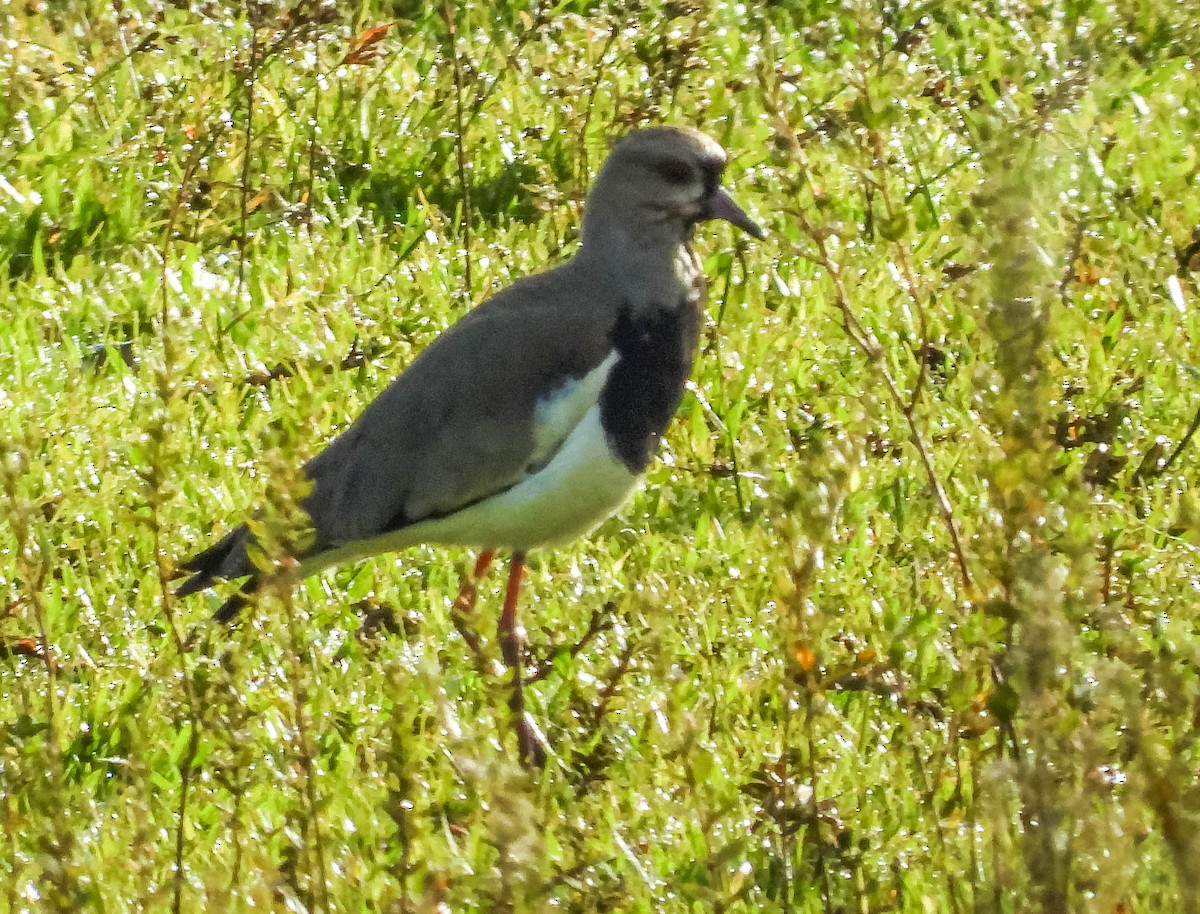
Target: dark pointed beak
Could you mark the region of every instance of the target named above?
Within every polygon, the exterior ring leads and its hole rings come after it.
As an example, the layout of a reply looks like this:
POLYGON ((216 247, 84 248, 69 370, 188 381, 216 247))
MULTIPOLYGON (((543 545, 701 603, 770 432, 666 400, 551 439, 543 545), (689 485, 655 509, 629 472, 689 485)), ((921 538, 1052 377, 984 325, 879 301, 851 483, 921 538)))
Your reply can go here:
POLYGON ((721 219, 741 229, 756 238, 762 240, 767 236, 764 230, 751 220, 745 212, 730 196, 724 189, 718 187, 708 198, 706 202, 707 219, 721 219))

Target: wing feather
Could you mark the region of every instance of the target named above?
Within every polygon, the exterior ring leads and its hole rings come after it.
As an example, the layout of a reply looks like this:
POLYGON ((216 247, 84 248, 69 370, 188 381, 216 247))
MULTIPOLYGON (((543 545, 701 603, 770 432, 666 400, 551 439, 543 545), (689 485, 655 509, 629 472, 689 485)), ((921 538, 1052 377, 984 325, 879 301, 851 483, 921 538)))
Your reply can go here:
POLYGON ((598 396, 610 350, 606 310, 565 303, 553 296, 541 296, 519 284, 471 313, 437 340, 366 409, 356 422, 304 468, 315 485, 305 505, 313 519, 319 552, 372 538, 433 516, 444 516, 516 484, 556 451, 598 396))
MULTIPOLYGON (((322 554, 345 552, 346 548, 432 517, 445 516, 515 485, 553 456, 599 395, 607 369, 597 371, 611 354, 610 329, 617 309, 597 299, 597 287, 568 265, 519 281, 468 314, 440 336, 366 408, 357 420, 303 468, 315 486, 304 502, 317 536, 313 547, 303 558, 320 568, 322 554)), ((250 537, 244 524, 180 567, 195 574, 181 588, 183 594, 206 588, 215 581, 255 574, 246 552, 250 537)))

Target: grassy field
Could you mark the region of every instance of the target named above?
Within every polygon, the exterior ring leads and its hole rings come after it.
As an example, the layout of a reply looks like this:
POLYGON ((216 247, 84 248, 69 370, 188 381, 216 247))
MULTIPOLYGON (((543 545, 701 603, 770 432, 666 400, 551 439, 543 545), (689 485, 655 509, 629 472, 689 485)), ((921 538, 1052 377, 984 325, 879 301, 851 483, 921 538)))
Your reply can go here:
POLYGON ((0 911, 1097 912, 1200 912, 1200 441, 1200 316, 1200 6, 1167 0, 563 4, 273 3, 31 0, 0 6, 0 698, 0 911), (494 290, 574 249, 582 198, 611 138, 640 123, 702 126, 732 151, 728 185, 771 235, 760 244, 713 223, 698 233, 711 281, 706 335, 694 382, 643 493, 588 541, 535 557, 525 609, 532 708, 557 752, 543 772, 518 766, 493 633, 503 577, 488 578, 476 620, 485 653, 473 654, 448 612, 469 555, 430 547, 337 570, 270 596, 234 631, 207 621, 221 597, 171 598, 174 563, 264 501, 283 517, 298 492, 295 472, 437 334, 494 290))

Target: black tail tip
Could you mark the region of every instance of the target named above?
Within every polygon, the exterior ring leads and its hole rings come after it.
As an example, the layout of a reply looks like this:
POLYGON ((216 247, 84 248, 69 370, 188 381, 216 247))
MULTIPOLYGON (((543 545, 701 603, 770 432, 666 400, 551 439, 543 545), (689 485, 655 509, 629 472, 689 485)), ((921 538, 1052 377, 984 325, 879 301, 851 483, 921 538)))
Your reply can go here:
MULTIPOLYGON (((184 598, 198 592, 209 588, 215 583, 215 579, 209 574, 205 573, 196 573, 174 591, 175 598, 184 598)), ((185 571, 187 566, 181 566, 185 571)))
POLYGON ((261 582, 256 578, 252 577, 243 584, 239 592, 231 597, 215 612, 213 617, 215 621, 225 624, 233 623, 240 614, 243 609, 251 603, 250 596, 257 591, 261 582))

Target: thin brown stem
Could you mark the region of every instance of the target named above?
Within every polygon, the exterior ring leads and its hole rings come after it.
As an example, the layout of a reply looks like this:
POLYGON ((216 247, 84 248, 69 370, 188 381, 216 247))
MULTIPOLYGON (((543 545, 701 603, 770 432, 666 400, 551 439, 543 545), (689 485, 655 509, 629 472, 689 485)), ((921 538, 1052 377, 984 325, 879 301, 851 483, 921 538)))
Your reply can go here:
MULTIPOLYGON (((900 269, 903 288, 911 300, 918 322, 919 343, 915 348, 918 370, 908 402, 902 408, 906 416, 911 418, 920 400, 927 378, 927 353, 930 344, 926 308, 918 289, 908 250, 902 238, 893 242, 893 249, 900 269)), ((873 129, 868 133, 873 164, 877 174, 875 184, 880 193, 889 222, 894 223, 898 215, 889 188, 889 176, 881 132, 873 129)), ((864 81, 864 94, 867 85, 864 81)))
MULTIPOLYGON (((941 783, 940 771, 935 771, 933 777, 926 771, 925 762, 920 752, 920 740, 914 738, 910 743, 911 756, 913 760, 913 768, 919 781, 918 785, 925 802, 920 805, 921 814, 930 814, 928 818, 936 836, 939 851, 943 860, 950 860, 950 849, 940 817, 936 812, 937 808, 935 784, 941 783)), ((951 910, 956 914, 962 912, 962 905, 956 880, 949 880, 947 887, 951 910)), ((961 774, 957 783, 961 784, 961 774)), ((945 761, 943 754, 943 766, 945 761)))
POLYGON ((153 29, 133 48, 112 62, 103 70, 94 76, 79 90, 60 104, 56 105, 54 113, 41 123, 41 132, 30 132, 29 138, 13 148, 11 154, 0 166, 0 173, 8 173, 26 150, 43 139, 50 127, 67 114, 76 110, 79 103, 87 99, 104 98, 105 92, 99 87, 115 73, 130 63, 133 57, 150 49, 160 36, 159 29, 153 29))
MULTIPOLYGON (((730 464, 733 470, 734 493, 740 517, 745 517, 747 512, 746 500, 743 491, 743 482, 739 464, 737 442, 732 430, 723 415, 718 414, 698 391, 695 393, 706 412, 717 422, 729 452, 730 464)), ((745 262, 740 243, 736 249, 736 257, 731 259, 724 275, 723 291, 707 349, 714 351, 718 364, 721 360, 721 336, 720 331, 728 306, 731 293, 733 268, 735 258, 742 267, 742 275, 745 276, 745 262)), ((718 381, 718 389, 721 400, 726 401, 726 396, 724 375, 720 374, 718 381)))
MULTIPOLYGON (((964 588, 968 590, 972 588, 972 580, 953 509, 941 483, 913 413, 905 409, 904 399, 898 385, 887 366, 882 360, 878 342, 872 337, 851 335, 863 352, 876 366, 892 401, 904 414, 911 441, 918 455, 939 512, 950 536, 952 548, 964 588)), ((840 270, 827 260, 827 267, 833 279, 837 295, 837 303, 848 325, 861 326, 851 313, 849 297, 840 270)))
POLYGON ((1067 256, 1063 275, 1058 288, 1060 299, 1065 307, 1068 303, 1069 291, 1071 282, 1075 279, 1076 263, 1081 255, 1083 243, 1088 222, 1085 217, 1077 217, 1074 221, 1074 230, 1071 245, 1067 256))
POLYGON ((3 499, 0 504, 6 503, 6 511, 14 535, 19 574, 27 592, 28 602, 32 607, 40 644, 28 652, 41 657, 46 669, 47 681, 45 696, 46 734, 45 745, 49 756, 58 746, 58 708, 56 694, 59 675, 59 669, 51 641, 47 611, 41 595, 48 572, 48 564, 35 538, 29 522, 30 514, 21 502, 16 484, 21 474, 18 461, 14 461, 12 466, 0 468, 3 479, 3 499))
POLYGON ((316 160, 322 81, 320 67, 320 31, 315 30, 313 40, 314 75, 312 91, 313 105, 310 127, 308 150, 308 167, 307 182, 304 199, 305 222, 310 240, 312 236, 312 215, 313 196, 316 172, 316 160))
MULTIPOLYGON (((297 740, 297 757, 304 779, 305 820, 312 833, 307 842, 319 888, 315 894, 323 911, 331 911, 315 775, 314 752, 307 709, 308 697, 305 680, 307 650, 300 632, 293 593, 294 579, 286 570, 273 584, 282 604, 289 642, 288 658, 292 668, 289 677, 291 687, 297 740)), ((294 564, 293 560, 283 563, 287 569, 294 564)))
POLYGON ((538 664, 534 672, 525 679, 527 685, 541 681, 549 676, 555 667, 557 658, 564 656, 575 658, 601 633, 611 630, 614 624, 612 613, 615 606, 610 602, 592 614, 587 628, 581 637, 571 645, 552 648, 546 652, 544 659, 538 664))
POLYGON ((809 795, 808 813, 811 823, 809 827, 815 852, 821 892, 825 911, 833 911, 831 889, 828 868, 826 864, 824 843, 821 833, 821 823, 816 756, 817 752, 817 745, 812 704, 814 683, 809 683, 803 692, 803 700, 804 716, 803 721, 806 749, 807 774, 811 788, 809 795))
POLYGON ((1175 448, 1164 462, 1153 474, 1155 476, 1161 475, 1166 472, 1169 468, 1178 458, 1190 442, 1192 438, 1200 427, 1200 409, 1198 409, 1183 437, 1175 448))
POLYGON ((193 765, 200 746, 202 720, 186 658, 189 650, 178 619, 171 583, 173 573, 165 548, 160 512, 165 498, 163 488, 166 456, 164 449, 168 437, 169 411, 175 392, 169 373, 175 357, 173 339, 169 331, 170 311, 170 258, 175 229, 184 201, 208 144, 196 142, 186 163, 172 205, 163 237, 160 288, 159 334, 163 349, 163 363, 157 378, 157 388, 162 412, 156 425, 149 432, 152 445, 150 464, 144 478, 148 488, 149 517, 163 610, 172 642, 187 713, 188 741, 179 761, 180 788, 177 806, 174 848, 172 914, 181 914, 185 881, 186 824, 193 765))
POLYGON ((607 55, 619 34, 619 26, 614 22, 612 27, 599 55, 584 107, 584 112, 579 141, 580 155, 578 177, 581 196, 585 193, 591 182, 587 136, 599 87, 605 73, 607 55))
MULTIPOLYGON (((779 852, 783 885, 781 893, 781 906, 782 914, 792 914, 793 908, 795 840, 794 831, 776 817, 779 827, 779 852)), ((791 743, 794 715, 795 693, 789 678, 789 684, 785 692, 783 706, 783 720, 780 735, 779 763, 781 780, 785 784, 789 784, 788 757, 788 749, 791 743)))
POLYGON ((239 256, 237 273, 235 301, 240 299, 245 290, 245 286, 248 245, 248 206, 250 194, 250 178, 252 161, 254 109, 260 50, 258 28, 251 15, 251 38, 250 55, 242 81, 245 108, 244 145, 241 167, 239 195, 239 222, 238 245, 239 256))
POLYGON ((592 709, 592 718, 597 726, 603 720, 622 680, 631 667, 638 645, 630 642, 623 650, 616 664, 610 674, 606 677, 605 686, 600 692, 592 709))
MULTIPOLYGON (((842 265, 834 259, 828 241, 828 233, 813 225, 804 213, 796 209, 789 209, 801 224, 804 232, 816 247, 815 253, 796 246, 796 252, 825 270, 829 275, 834 287, 836 305, 841 315, 845 332, 876 369, 883 380, 890 399, 905 418, 911 442, 918 455, 939 513, 950 537, 951 546, 964 588, 969 591, 972 587, 972 580, 953 509, 935 469, 929 449, 917 424, 914 410, 907 403, 896 381, 883 358, 882 348, 876 337, 856 316, 844 281, 842 265)), ((811 173, 803 159, 802 148, 793 136, 792 147, 801 161, 810 192, 815 195, 811 173)), ((789 129, 784 122, 780 122, 783 129, 789 129)))
POLYGON ((463 77, 457 39, 457 7, 447 0, 443 12, 448 32, 448 41, 455 89, 456 153, 457 175, 460 188, 462 204, 460 226, 463 254, 464 290, 465 299, 470 302, 473 286, 471 256, 471 231, 473 215, 464 132, 463 87, 463 77))

